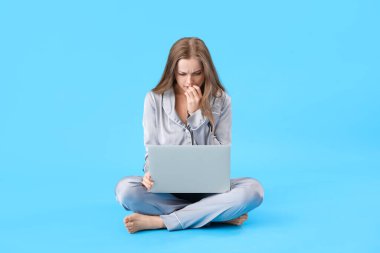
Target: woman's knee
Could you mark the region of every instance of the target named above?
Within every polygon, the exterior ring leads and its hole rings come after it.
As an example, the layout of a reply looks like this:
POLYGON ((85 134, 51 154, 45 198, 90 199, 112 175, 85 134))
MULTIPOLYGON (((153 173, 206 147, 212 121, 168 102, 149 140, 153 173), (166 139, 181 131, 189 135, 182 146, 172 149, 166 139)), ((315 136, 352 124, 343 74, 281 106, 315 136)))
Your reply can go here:
POLYGON ((243 193, 241 196, 241 201, 247 205, 253 208, 255 208, 259 206, 263 201, 264 195, 264 190, 262 185, 258 180, 251 178, 245 178, 244 181, 243 193))
POLYGON ((138 187, 135 187, 141 182, 140 177, 133 176, 129 176, 123 178, 116 184, 115 191, 116 200, 121 204, 128 207, 128 203, 134 202, 138 196, 138 187))

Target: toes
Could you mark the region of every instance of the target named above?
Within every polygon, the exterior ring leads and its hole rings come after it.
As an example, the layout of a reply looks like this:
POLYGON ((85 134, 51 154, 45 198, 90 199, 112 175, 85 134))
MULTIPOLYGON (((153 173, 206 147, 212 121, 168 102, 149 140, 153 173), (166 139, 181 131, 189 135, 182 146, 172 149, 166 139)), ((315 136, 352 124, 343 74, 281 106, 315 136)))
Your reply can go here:
POLYGON ((137 231, 132 227, 127 227, 127 229, 129 233, 133 233, 137 231))
POLYGON ((128 227, 128 232, 131 233, 135 233, 136 231, 136 229, 132 226, 130 227, 128 227))
POLYGON ((128 230, 128 231, 132 230, 134 226, 133 227, 133 222, 127 222, 125 225, 125 226, 128 230))

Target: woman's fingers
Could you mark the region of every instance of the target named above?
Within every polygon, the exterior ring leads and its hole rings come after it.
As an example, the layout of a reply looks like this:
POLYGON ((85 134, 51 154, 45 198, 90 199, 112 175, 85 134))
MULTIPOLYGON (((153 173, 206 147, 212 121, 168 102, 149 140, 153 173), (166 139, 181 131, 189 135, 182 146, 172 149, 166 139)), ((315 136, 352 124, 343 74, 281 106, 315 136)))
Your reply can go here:
POLYGON ((148 185, 147 185, 145 180, 143 178, 143 181, 141 182, 143 185, 144 186, 148 189, 148 185))
POLYGON ((152 189, 151 188, 151 187, 147 182, 143 182, 143 184, 147 189, 148 190, 152 189))
POLYGON ((153 181, 147 177, 145 176, 144 175, 143 180, 142 182, 145 187, 149 190, 153 187, 153 185, 154 181, 153 181))
POLYGON ((150 186, 150 184, 149 180, 145 177, 144 176, 143 181, 146 186, 150 186))
POLYGON ((185 93, 186 96, 187 94, 187 101, 189 102, 193 102, 194 98, 195 99, 193 94, 190 89, 192 88, 188 88, 188 89, 185 93))
POLYGON ((189 87, 188 91, 193 100, 199 101, 198 100, 200 99, 198 94, 195 88, 194 87, 196 86, 191 86, 193 87, 189 87))
POLYGON ((151 177, 149 170, 148 172, 146 172, 143 178, 147 179, 149 181, 153 181, 151 177))
POLYGON ((190 96, 187 91, 184 93, 186 97, 186 98, 188 104, 191 98, 190 97, 190 96))
POLYGON ((189 87, 185 93, 187 100, 188 113, 189 112, 191 113, 199 109, 199 105, 201 97, 202 96, 199 96, 197 89, 198 87, 199 91, 200 94, 201 92, 199 88, 200 87, 195 86, 189 87))
POLYGON ((196 88, 195 89, 197 93, 199 98, 202 98, 202 94, 201 90, 199 86, 196 85, 192 87, 196 88))

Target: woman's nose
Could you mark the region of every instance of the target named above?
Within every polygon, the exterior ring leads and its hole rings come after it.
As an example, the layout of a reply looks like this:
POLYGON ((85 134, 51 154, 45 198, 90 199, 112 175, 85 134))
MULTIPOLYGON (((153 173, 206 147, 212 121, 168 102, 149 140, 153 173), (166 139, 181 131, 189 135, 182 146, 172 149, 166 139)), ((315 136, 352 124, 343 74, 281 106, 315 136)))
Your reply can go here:
POLYGON ((186 79, 186 84, 190 85, 191 83, 192 85, 192 77, 190 76, 189 75, 186 79))

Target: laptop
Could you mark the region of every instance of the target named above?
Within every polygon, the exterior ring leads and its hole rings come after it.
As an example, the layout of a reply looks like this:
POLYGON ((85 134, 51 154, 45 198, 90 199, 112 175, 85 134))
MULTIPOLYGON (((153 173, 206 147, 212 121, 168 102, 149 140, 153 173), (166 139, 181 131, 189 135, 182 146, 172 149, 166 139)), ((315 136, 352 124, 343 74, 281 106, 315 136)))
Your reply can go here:
POLYGON ((150 164, 149 169, 152 179, 154 182, 151 192, 158 193, 222 193, 230 190, 230 145, 146 145, 150 164))

